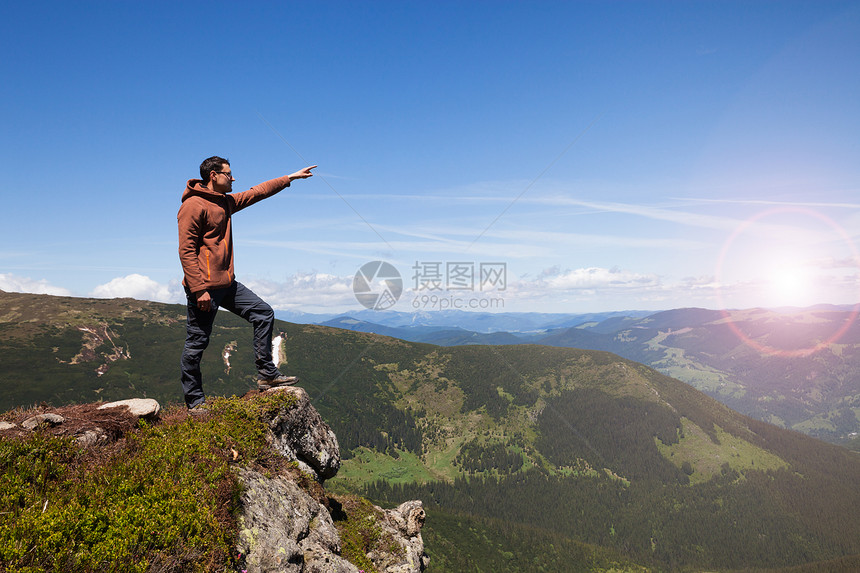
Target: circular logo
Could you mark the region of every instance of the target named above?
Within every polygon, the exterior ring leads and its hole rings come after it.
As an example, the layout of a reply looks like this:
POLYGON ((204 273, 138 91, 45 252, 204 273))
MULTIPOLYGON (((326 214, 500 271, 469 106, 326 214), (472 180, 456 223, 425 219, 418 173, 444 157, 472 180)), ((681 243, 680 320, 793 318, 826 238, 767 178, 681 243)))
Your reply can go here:
POLYGON ((364 307, 374 310, 384 310, 390 308, 398 301, 403 289, 403 282, 400 274, 395 267, 384 261, 373 261, 365 264, 357 271, 353 283, 353 289, 355 297, 364 307))

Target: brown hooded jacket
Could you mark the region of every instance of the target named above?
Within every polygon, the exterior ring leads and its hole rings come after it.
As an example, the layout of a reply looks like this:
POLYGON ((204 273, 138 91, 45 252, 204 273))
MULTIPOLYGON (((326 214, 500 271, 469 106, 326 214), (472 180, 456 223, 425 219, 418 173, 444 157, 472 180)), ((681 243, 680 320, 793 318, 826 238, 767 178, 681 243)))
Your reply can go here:
POLYGON ((183 284, 193 293, 197 294, 205 290, 227 287, 235 280, 232 237, 231 214, 277 193, 290 185, 289 175, 261 183, 246 191, 236 193, 222 194, 208 189, 200 179, 189 180, 182 197, 182 204, 177 215, 179 236, 179 255, 184 274, 183 284))

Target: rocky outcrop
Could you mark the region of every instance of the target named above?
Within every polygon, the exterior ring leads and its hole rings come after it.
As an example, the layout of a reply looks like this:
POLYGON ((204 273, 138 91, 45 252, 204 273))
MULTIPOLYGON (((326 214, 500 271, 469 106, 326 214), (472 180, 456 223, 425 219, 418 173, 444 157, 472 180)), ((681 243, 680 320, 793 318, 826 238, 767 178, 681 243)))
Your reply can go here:
MULTIPOLYGON (((239 537, 237 548, 243 569, 250 573, 358 573, 362 571, 341 556, 341 541, 329 510, 289 479, 282 477, 266 477, 255 471, 241 469, 240 474, 243 490, 240 498, 239 537)), ((425 570, 429 562, 420 533, 425 517, 421 501, 409 501, 392 510, 384 510, 374 506, 375 514, 365 517, 363 526, 370 529, 377 528, 400 549, 392 550, 391 544, 369 551, 366 556, 380 573, 418 573, 425 570)))
MULTIPOLYGON (((343 523, 385 541, 359 551, 381 573, 420 573, 429 564, 420 531, 425 518, 421 501, 409 501, 392 510, 383 510, 360 499, 361 511, 346 510, 335 497, 327 497, 321 484, 338 473, 341 460, 337 437, 311 403, 307 393, 300 387, 278 387, 266 391, 291 394, 297 400, 272 413, 264 420, 272 449, 296 464, 299 471, 291 469, 287 472, 299 476, 297 484, 288 474, 265 475, 251 468, 241 467, 236 469, 241 486, 237 551, 242 569, 250 573, 360 573, 360 569, 345 559, 338 527, 343 523)), ((83 447, 98 447, 117 439, 133 428, 139 419, 156 420, 161 410, 157 401, 149 399, 132 399, 102 404, 87 404, 55 409, 44 408, 17 419, 15 423, 7 421, 0 422, 0 431, 12 434, 29 433, 41 428, 59 435, 74 436, 83 447)), ((219 415, 207 410, 203 416, 219 415)), ((254 395, 244 397, 253 400, 254 395)))
POLYGON ((254 471, 242 470, 240 474, 243 490, 240 500, 242 509, 239 521, 240 530, 237 548, 244 566, 249 573, 262 572, 302 573, 307 572, 357 573, 358 569, 340 556, 341 551, 340 538, 327 509, 290 480, 282 477, 267 478, 254 471))
POLYGON ((391 553, 377 552, 368 553, 368 557, 373 561, 377 569, 386 573, 410 573, 422 571, 426 568, 430 559, 424 551, 423 539, 420 533, 425 521, 425 514, 422 502, 418 500, 412 500, 404 503, 394 509, 383 512, 384 518, 379 525, 402 547, 402 555, 393 556, 391 553))
MULTIPOLYGON (((249 573, 277 572, 302 573, 358 573, 359 569, 341 556, 341 541, 329 510, 321 503, 289 479, 281 476, 269 477, 244 468, 239 475, 242 484, 239 544, 237 548, 245 567, 249 573)), ((306 392, 301 387, 277 387, 266 391, 290 393, 298 399, 294 406, 277 411, 268 421, 272 447, 320 482, 335 476, 340 466, 340 452, 336 436, 312 405, 306 392)), ((368 527, 378 527, 400 550, 379 549, 368 552, 367 557, 381 573, 419 573, 425 569, 429 560, 425 552, 420 530, 424 523, 424 511, 421 501, 409 501, 392 510, 375 509, 378 516, 368 527)))
POLYGON ((321 482, 335 476, 340 466, 340 453, 336 436, 312 405, 306 392, 300 386, 274 387, 266 392, 290 393, 299 400, 293 408, 280 410, 269 422, 272 447, 289 460, 298 462, 300 469, 309 473, 321 482))

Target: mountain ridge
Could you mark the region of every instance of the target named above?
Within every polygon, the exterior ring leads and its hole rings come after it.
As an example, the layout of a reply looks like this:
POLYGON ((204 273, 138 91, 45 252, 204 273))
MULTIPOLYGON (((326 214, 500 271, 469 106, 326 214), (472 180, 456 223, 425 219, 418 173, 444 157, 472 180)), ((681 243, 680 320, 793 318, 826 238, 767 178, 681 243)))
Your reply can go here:
POLYGON ((661 311, 642 317, 615 315, 598 322, 584 322, 574 326, 540 332, 483 334, 464 330, 433 330, 421 328, 388 327, 347 317, 340 317, 324 324, 358 331, 379 333, 415 342, 427 342, 444 346, 475 344, 539 344, 608 351, 648 365, 685 382, 746 414, 836 443, 860 447, 860 377, 849 374, 860 370, 860 330, 853 320, 854 308, 835 305, 817 305, 809 308, 786 308, 779 311, 763 309, 720 311, 693 307, 661 311), (841 337, 829 344, 821 343, 842 329, 841 337), (732 328, 733 321, 737 331, 750 331, 745 341, 732 328), (804 348, 816 350, 806 354, 804 348))
MULTIPOLYGON (((860 554, 860 527, 855 518, 860 498, 855 486, 860 478, 859 457, 847 450, 742 415, 684 383, 609 352, 538 345, 445 347, 314 325, 276 322, 284 341, 285 371, 301 375, 303 386, 340 439, 344 462, 331 486, 362 493, 381 503, 404 497, 423 499, 429 511, 443 516, 432 536, 449 549, 447 570, 456 571, 486 547, 472 548, 459 542, 454 511, 466 512, 473 521, 494 528, 487 538, 522 540, 541 528, 552 529, 578 547, 598 547, 639 566, 657 570, 775 569, 849 559, 860 554), (503 536, 499 522, 511 524, 503 536)), ((101 386, 100 395, 128 392, 131 384, 140 392, 180 396, 175 372, 184 332, 182 307, 143 302, 39 299, 41 316, 56 316, 47 324, 26 317, 31 298, 18 299, 18 316, 0 324, 6 364, 24 369, 36 355, 52 365, 41 384, 29 384, 27 389, 90 396, 101 386), (84 328, 96 323, 112 333, 75 364, 70 363, 88 341, 84 328), (100 375, 96 370, 117 347, 127 350, 100 375)), ((250 328, 225 312, 218 320, 204 365, 205 389, 211 394, 245 393, 255 373, 247 344, 250 328), (235 350, 227 373, 217 351, 231 344, 235 350)), ((1 389, 8 400, 11 380, 26 379, 29 371, 4 369, 1 389)), ((532 560, 549 554, 529 553, 521 559, 532 560)), ((521 571, 531 569, 515 556, 521 571)), ((489 554, 504 560, 504 551, 489 554)))

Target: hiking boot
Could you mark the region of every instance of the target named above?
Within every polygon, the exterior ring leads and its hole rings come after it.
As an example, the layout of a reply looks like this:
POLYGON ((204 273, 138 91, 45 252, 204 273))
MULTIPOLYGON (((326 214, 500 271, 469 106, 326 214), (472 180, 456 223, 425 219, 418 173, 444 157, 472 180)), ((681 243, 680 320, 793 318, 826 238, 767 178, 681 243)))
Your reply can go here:
POLYGON ((208 414, 209 410, 205 401, 199 403, 192 407, 188 407, 188 413, 192 415, 208 414))
POLYGON ((284 386, 288 386, 296 384, 299 380, 297 376, 288 376, 281 374, 272 378, 258 378, 257 383, 258 389, 262 391, 275 387, 284 386))

